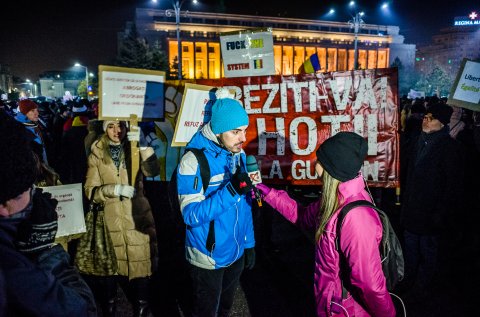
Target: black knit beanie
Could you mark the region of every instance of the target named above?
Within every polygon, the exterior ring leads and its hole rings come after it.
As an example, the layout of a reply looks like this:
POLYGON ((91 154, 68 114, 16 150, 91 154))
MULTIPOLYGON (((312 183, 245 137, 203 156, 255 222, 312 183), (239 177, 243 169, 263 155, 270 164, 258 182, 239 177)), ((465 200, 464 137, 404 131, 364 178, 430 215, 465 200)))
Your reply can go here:
POLYGON ((444 125, 445 125, 449 124, 451 116, 453 112, 453 108, 448 105, 441 103, 436 103, 429 106, 426 112, 431 113, 433 118, 437 119, 444 125))
POLYGON ((356 177, 368 152, 368 146, 366 140, 357 134, 352 132, 340 132, 324 141, 316 152, 317 158, 324 169, 333 177, 343 182, 350 180, 356 177))
POLYGON ((0 110, 0 147, 3 151, 0 151, 0 204, 4 204, 8 200, 15 198, 32 186, 36 178, 37 171, 35 158, 29 143, 30 138, 24 126, 16 120, 0 110))

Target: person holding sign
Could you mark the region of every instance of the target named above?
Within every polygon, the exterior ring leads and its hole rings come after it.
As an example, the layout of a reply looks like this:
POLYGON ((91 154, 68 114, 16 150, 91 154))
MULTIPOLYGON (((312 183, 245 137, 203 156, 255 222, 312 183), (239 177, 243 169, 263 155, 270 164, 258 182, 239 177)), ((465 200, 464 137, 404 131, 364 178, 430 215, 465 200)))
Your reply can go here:
POLYGON ((186 233, 185 250, 193 285, 193 316, 227 316, 232 306, 235 292, 241 274, 244 268, 252 269, 255 262, 254 248, 255 244, 252 218, 251 193, 253 186, 247 173, 246 156, 242 148, 244 142, 249 121, 247 113, 237 100, 225 97, 229 94, 226 90, 221 89, 216 92, 217 99, 213 105, 211 119, 203 128, 194 135, 186 147, 186 154, 182 157, 177 172, 177 188, 183 220, 187 226, 186 233), (209 184, 205 191, 202 182, 201 167, 191 148, 202 149, 210 171, 209 184))
POLYGON ((130 158, 130 143, 125 141, 139 141, 142 172, 148 176, 154 176, 158 171, 158 164, 152 148, 144 146, 145 142, 141 136, 140 132, 127 132, 126 123, 122 121, 103 121, 103 128, 106 133, 91 145, 91 153, 88 158, 88 168, 85 185, 86 196, 91 197, 92 191, 96 188, 93 199, 96 203, 104 205, 105 222, 115 248, 118 271, 116 275, 103 277, 88 276, 86 281, 93 285, 95 295, 99 297, 104 315, 110 314, 114 316, 116 309, 116 300, 117 282, 123 287, 133 305, 135 316, 147 316, 149 311, 148 306, 148 277, 152 275, 152 265, 154 265, 150 244, 155 242, 143 229, 141 233, 138 229, 148 227, 154 231, 154 224, 149 220, 153 218, 149 209, 150 214, 138 219, 137 214, 144 211, 143 205, 141 211, 135 210, 132 203, 135 199, 135 188, 129 184, 129 177, 132 166, 130 158))
POLYGON ((0 316, 97 316, 95 301, 91 291, 76 269, 70 265, 70 258, 63 248, 54 242, 58 226, 56 209, 57 201, 49 194, 34 186, 37 170, 36 159, 29 143, 30 137, 22 125, 1 111, 0 113, 0 183, 0 316))

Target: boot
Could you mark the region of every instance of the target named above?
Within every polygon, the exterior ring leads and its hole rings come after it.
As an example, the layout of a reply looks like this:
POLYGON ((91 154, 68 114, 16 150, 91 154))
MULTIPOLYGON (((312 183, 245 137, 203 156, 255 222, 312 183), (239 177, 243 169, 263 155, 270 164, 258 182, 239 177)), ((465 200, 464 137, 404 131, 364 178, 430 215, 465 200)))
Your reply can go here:
POLYGON ((103 287, 104 292, 102 298, 102 312, 104 317, 116 317, 116 312, 117 284, 115 276, 108 276, 103 278, 103 287))
POLYGON ((150 315, 150 311, 148 302, 148 298, 149 292, 148 293, 149 284, 149 280, 146 278, 137 278, 130 281, 130 288, 134 297, 133 302, 133 312, 135 317, 144 317, 150 315))
POLYGON ((104 317, 115 317, 116 315, 116 298, 112 298, 114 299, 109 299, 102 307, 102 312, 104 317))
POLYGON ((134 317, 145 317, 149 316, 150 311, 149 308, 148 301, 139 299, 135 301, 133 309, 134 309, 134 317))

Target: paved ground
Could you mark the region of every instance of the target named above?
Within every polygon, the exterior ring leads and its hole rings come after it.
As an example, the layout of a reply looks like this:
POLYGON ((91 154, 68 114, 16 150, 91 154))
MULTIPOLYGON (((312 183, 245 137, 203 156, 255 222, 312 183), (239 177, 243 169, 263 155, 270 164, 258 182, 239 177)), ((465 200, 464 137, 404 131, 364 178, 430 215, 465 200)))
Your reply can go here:
MULTIPOLYGON (((255 214, 257 249, 257 264, 253 270, 244 272, 231 314, 232 317, 256 316, 295 317, 311 317, 315 316, 312 286, 313 270, 313 245, 310 233, 302 232, 274 212, 264 210, 255 214), (271 233, 264 229, 270 227, 265 225, 271 222, 271 233), (271 235, 271 244, 267 243, 267 235, 271 235)), ((402 295, 406 301, 407 316, 412 317, 475 316, 479 315, 476 303, 480 294, 478 290, 480 283, 479 275, 480 269, 478 235, 475 239, 464 239, 454 243, 448 255, 448 261, 443 262, 443 273, 428 297, 420 301, 402 295)), ((173 253, 160 264, 163 274, 153 279, 152 300, 155 316, 180 317, 189 315, 182 312, 182 307, 188 307, 185 301, 183 282, 178 276, 182 266, 174 259, 182 256, 177 253, 173 253)), ((131 316, 131 308, 122 295, 121 316, 131 316)), ((395 223, 395 210, 391 209, 392 219, 395 223)), ((399 306, 398 316, 404 315, 399 306)))

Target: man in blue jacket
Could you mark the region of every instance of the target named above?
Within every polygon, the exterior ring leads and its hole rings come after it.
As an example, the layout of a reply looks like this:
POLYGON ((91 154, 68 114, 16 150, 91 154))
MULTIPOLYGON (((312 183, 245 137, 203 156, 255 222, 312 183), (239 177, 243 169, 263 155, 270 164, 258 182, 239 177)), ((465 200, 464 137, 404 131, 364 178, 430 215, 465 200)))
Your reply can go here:
POLYGON ((96 307, 92 293, 75 268, 69 264, 69 256, 60 245, 55 245, 54 241, 58 226, 56 209, 57 201, 50 194, 44 193, 33 185, 37 171, 35 158, 31 148, 30 139, 24 127, 14 119, 0 111, 0 183, 0 316, 96 316, 96 307))
POLYGON ((182 157, 177 173, 177 187, 182 214, 186 226, 186 258, 190 265, 190 273, 193 285, 193 316, 228 316, 233 303, 235 291, 244 267, 249 269, 253 268, 255 260, 254 248, 255 244, 251 208, 251 196, 252 184, 246 172, 246 157, 242 147, 246 139, 246 131, 249 124, 248 115, 239 102, 230 98, 221 98, 225 92, 222 88, 217 93, 217 99, 212 107, 211 121, 194 135, 186 147, 187 153, 182 157), (199 162, 189 148, 201 149, 207 159, 210 171, 210 180, 208 186, 204 192, 199 162))

